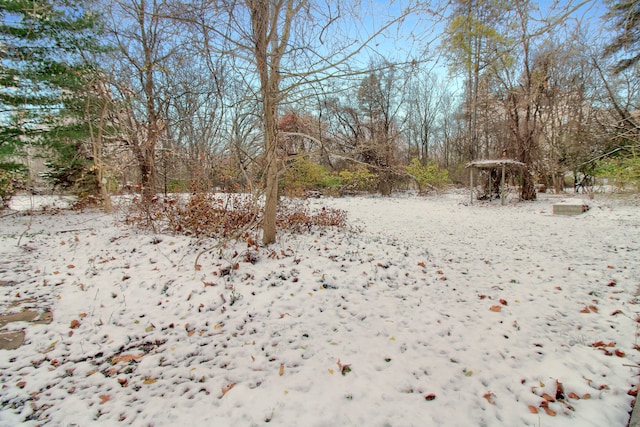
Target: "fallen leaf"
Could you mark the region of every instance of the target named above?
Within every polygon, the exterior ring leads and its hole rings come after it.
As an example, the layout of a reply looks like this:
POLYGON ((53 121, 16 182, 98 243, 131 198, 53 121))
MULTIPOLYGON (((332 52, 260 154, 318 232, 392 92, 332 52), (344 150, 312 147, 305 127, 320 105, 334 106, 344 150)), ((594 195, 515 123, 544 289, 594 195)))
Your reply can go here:
POLYGON ((348 373, 351 372, 350 364, 342 364, 340 360, 341 359, 338 359, 337 364, 342 375, 344 376, 348 373))
POLYGON ((637 396, 638 392, 638 388, 636 387, 631 389, 627 392, 628 395, 633 396, 637 396))
POLYGON ((558 414, 555 411, 548 407, 544 406, 543 405, 543 409, 547 414, 547 415, 551 416, 555 416, 558 414))
POLYGON ((570 392, 568 395, 568 397, 574 399, 578 400, 580 399, 580 395, 579 397, 575 392, 570 392))
POLYGON ((426 264, 424 262, 420 261, 417 265, 423 268, 427 267, 426 266, 426 264))
POLYGON ((616 342, 612 341, 608 343, 604 343, 604 342, 600 340, 591 344, 592 347, 614 347, 616 346, 616 342))
POLYGON ((118 383, 123 387, 127 387, 128 385, 128 379, 126 378, 118 378, 118 383))
POLYGON ((144 379, 143 383, 147 385, 153 384, 157 382, 157 380, 156 378, 148 377, 144 379))
POLYGON ((612 316, 617 315, 622 313, 622 311, 618 309, 618 310, 613 311, 610 315, 612 316))
POLYGON ((585 400, 587 400, 591 398, 591 395, 589 393, 585 393, 581 398, 585 400))
POLYGON ((490 307, 490 311, 496 312, 500 312, 502 308, 502 307, 498 305, 495 305, 490 307))
POLYGON ((534 406, 532 405, 528 405, 528 407, 529 411, 533 414, 537 414, 538 413, 538 409, 534 406))
POLYGON ((141 353, 136 355, 130 354, 121 354, 113 357, 111 361, 112 364, 125 363, 129 363, 132 361, 137 361, 141 359, 144 355, 144 353, 141 353))
POLYGON ((556 392, 555 399, 558 400, 564 400, 565 398, 565 393, 563 385, 557 379, 556 382, 556 392))
POLYGON ((221 392, 222 390, 222 395, 218 398, 221 398, 225 396, 229 391, 235 387, 236 383, 231 383, 226 386, 222 387, 221 392))
POLYGON ((625 355, 624 351, 618 350, 620 349, 615 349, 614 352, 617 357, 625 357, 625 355))
POLYGON ((75 319, 71 321, 70 326, 71 329, 75 329, 79 327, 80 326, 80 322, 76 319, 75 319))
POLYGON ((484 397, 489 403, 494 405, 496 404, 494 399, 495 395, 495 394, 489 391, 483 395, 483 399, 484 397))
POLYGON ((425 400, 430 401, 432 401, 436 399, 436 395, 432 393, 425 395, 425 400))
POLYGON ((76 265, 71 264, 67 265, 68 270, 69 269, 72 269, 76 267, 74 266, 76 265))
POLYGON ((103 404, 109 401, 110 400, 110 396, 105 394, 103 394, 99 396, 100 400, 100 404, 103 404))
POLYGON ((582 309, 579 311, 582 313, 590 313, 589 309, 586 307, 582 309))
POLYGON ((500 299, 499 302, 503 305, 505 306, 508 305, 507 301, 504 299, 500 299))
POLYGON ((554 397, 546 393, 543 393, 541 397, 547 402, 554 402, 557 400, 554 397))
POLYGON ((283 376, 285 368, 284 364, 281 364, 279 370, 279 376, 283 376))
POLYGON ((617 284, 615 280, 612 280, 606 285, 610 287, 616 286, 616 284, 617 284))

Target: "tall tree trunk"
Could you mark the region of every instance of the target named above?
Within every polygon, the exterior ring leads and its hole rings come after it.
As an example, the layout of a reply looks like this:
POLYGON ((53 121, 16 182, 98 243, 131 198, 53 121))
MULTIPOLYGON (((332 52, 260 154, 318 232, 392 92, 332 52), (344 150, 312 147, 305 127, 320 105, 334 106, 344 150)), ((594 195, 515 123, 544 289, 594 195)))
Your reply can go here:
POLYGON ((264 144, 266 165, 265 174, 265 209, 262 226, 263 232, 262 242, 267 245, 276 241, 276 221, 278 202, 278 161, 276 148, 277 144, 277 109, 280 98, 280 84, 281 78, 280 63, 288 44, 293 18, 303 5, 304 1, 287 0, 283 1, 261 0, 245 0, 251 15, 252 30, 254 39, 254 54, 258 73, 260 80, 260 90, 263 112, 264 144), (281 23, 280 20, 282 11, 286 12, 281 23))

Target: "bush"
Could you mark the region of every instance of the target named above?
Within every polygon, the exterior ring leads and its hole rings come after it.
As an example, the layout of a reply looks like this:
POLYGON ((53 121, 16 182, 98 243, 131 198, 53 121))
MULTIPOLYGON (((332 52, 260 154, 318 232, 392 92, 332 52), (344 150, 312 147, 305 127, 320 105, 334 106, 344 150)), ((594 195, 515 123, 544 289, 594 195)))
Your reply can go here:
POLYGON ((352 170, 344 170, 339 173, 340 182, 343 193, 347 193, 363 191, 372 191, 376 189, 380 178, 375 174, 374 174, 364 165, 359 164, 352 170))
POLYGON ((331 176, 329 172, 321 165, 304 158, 299 157, 289 164, 284 176, 284 185, 289 194, 296 195, 301 195, 309 191, 316 190, 321 190, 330 187, 336 186, 340 181, 336 178, 331 176))
POLYGON ((421 193, 425 190, 425 187, 441 188, 450 182, 448 171, 445 169, 440 168, 438 164, 434 162, 428 162, 427 164, 423 164, 418 158, 413 158, 408 166, 406 167, 407 173, 414 177, 421 193))
POLYGON ((633 186, 635 190, 640 190, 640 157, 629 157, 625 158, 608 159, 600 162, 595 172, 596 176, 613 180, 614 184, 618 187, 622 189, 627 186, 633 186))
POLYGON ((9 170, 0 168, 0 209, 7 208, 11 199, 17 192, 25 187, 26 181, 26 177, 24 172, 18 169, 9 170))
MULTIPOLYGON (((252 197, 244 195, 216 195, 205 193, 197 193, 185 199, 176 198, 156 199, 149 205, 144 206, 135 202, 127 214, 126 222, 144 228, 150 228, 157 232, 168 232, 197 237, 226 238, 243 238, 247 232, 257 229, 263 216, 263 208, 252 197)), ((287 204, 282 204, 279 208, 276 219, 279 230, 297 232, 309 231, 315 227, 346 227, 347 216, 344 211, 324 208, 317 212, 312 212, 308 206, 299 201, 287 204)))

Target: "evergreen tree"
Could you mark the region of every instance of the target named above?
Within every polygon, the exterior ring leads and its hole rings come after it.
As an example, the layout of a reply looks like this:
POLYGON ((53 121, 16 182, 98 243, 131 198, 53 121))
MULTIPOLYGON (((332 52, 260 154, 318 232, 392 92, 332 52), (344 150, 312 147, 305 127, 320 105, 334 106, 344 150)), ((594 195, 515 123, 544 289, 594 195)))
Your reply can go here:
POLYGON ((91 110, 91 91, 87 89, 97 70, 89 57, 101 51, 97 16, 88 10, 85 2, 65 0, 0 0, 0 135, 0 169, 13 170, 24 168, 24 161, 19 161, 28 147, 38 147, 37 152, 46 158, 49 168, 48 177, 57 185, 68 187, 79 185, 83 180, 94 189, 95 181, 89 172, 90 160, 81 149, 89 134, 88 116, 91 110))

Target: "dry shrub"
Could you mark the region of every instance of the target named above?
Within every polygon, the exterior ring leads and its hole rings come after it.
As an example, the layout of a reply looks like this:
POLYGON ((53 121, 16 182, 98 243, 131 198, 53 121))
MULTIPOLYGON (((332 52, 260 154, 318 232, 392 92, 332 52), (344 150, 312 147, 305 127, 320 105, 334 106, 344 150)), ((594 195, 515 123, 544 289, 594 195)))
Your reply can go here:
MULTIPOLYGON (((126 222, 144 228, 150 228, 157 232, 172 232, 197 237, 238 238, 250 230, 255 230, 260 223, 263 215, 263 207, 251 197, 244 195, 218 195, 206 193, 196 193, 183 200, 178 198, 156 199, 146 206, 136 203, 132 205, 126 217, 126 222)), ((300 200, 282 202, 277 215, 277 225, 280 230, 294 232, 309 232, 315 227, 343 227, 347 225, 347 216, 345 211, 327 208, 314 212, 300 200)))
POLYGON ((312 212, 307 205, 298 202, 280 206, 277 218, 277 224, 280 229, 295 232, 311 231, 315 227, 345 227, 347 224, 347 216, 345 211, 334 209, 329 209, 324 207, 317 213, 312 212))

